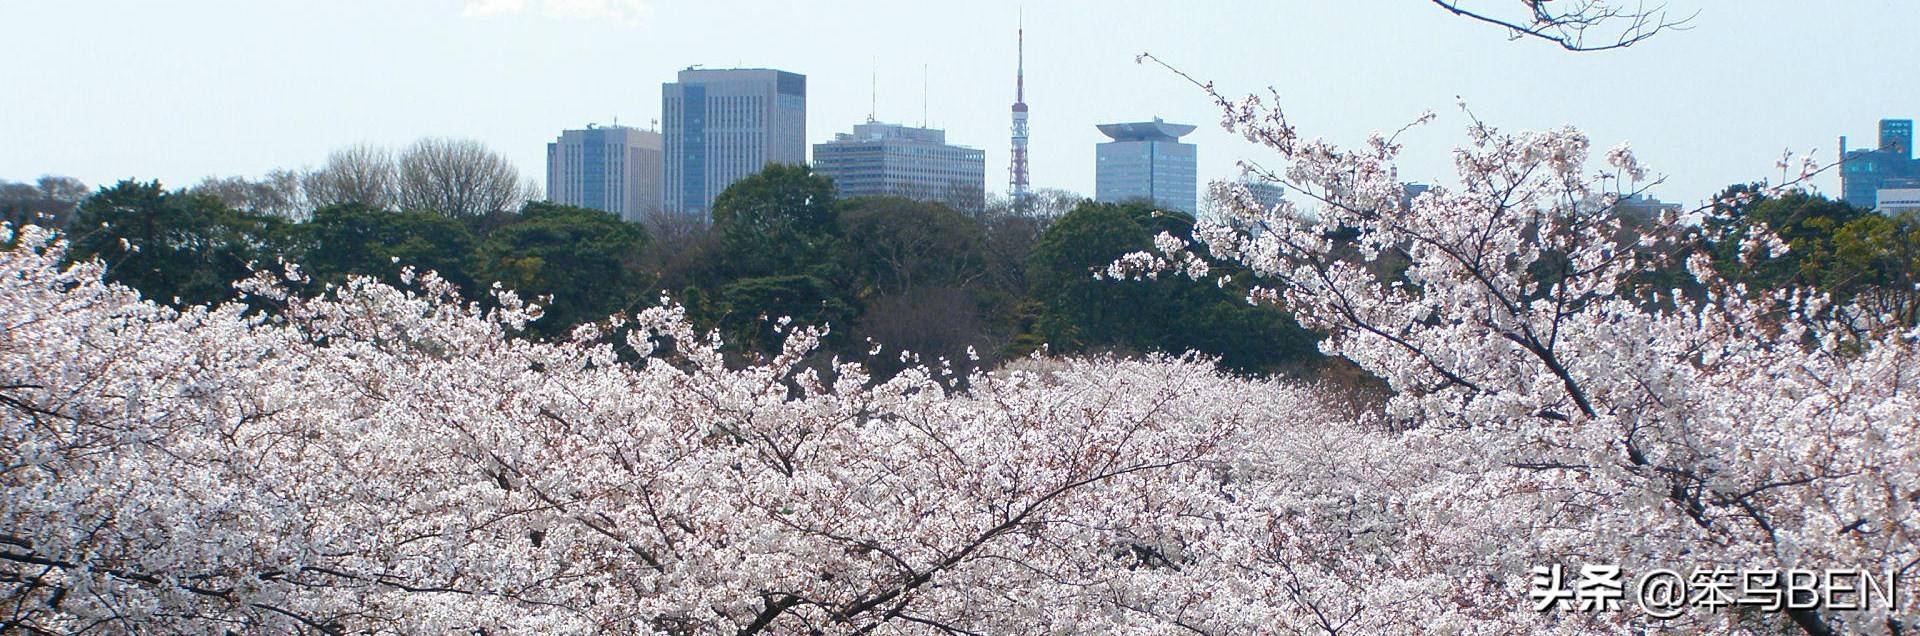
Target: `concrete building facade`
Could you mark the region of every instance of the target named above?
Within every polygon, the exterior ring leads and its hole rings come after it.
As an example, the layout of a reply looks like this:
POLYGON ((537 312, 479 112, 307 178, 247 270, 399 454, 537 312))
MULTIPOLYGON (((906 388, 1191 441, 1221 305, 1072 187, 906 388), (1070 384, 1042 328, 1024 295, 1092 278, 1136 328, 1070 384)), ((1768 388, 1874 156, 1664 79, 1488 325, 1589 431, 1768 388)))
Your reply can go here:
POLYGON ((760 172, 769 163, 806 163, 806 76, 772 69, 689 69, 679 72, 676 82, 663 84, 662 101, 664 164, 662 184, 664 209, 676 213, 706 216, 715 196, 740 178, 760 172))
POLYGON ((959 205, 976 205, 984 198, 985 178, 984 150, 947 144, 942 130, 871 121, 854 126, 852 133, 837 133, 833 141, 813 145, 814 172, 833 178, 839 196, 900 196, 926 201, 939 201, 959 205))
POLYGON ((1895 215, 1913 212, 1920 212, 1920 188, 1892 188, 1877 190, 1876 195, 1875 211, 1890 215, 1895 215))
POLYGON ((590 124, 586 128, 564 131, 556 141, 548 144, 546 184, 547 200, 554 203, 597 209, 616 214, 629 221, 637 221, 661 206, 662 136, 657 132, 619 126, 602 127, 590 124))
POLYGON ((1197 150, 1195 145, 1178 141, 1180 137, 1195 130, 1195 126, 1168 123, 1156 118, 1149 122, 1105 124, 1096 127, 1113 141, 1100 143, 1096 150, 1095 200, 1102 202, 1120 202, 1134 200, 1146 200, 1163 209, 1194 214, 1197 209, 1197 150))
POLYGON ((1879 145, 1872 149, 1848 150, 1846 137, 1840 137, 1842 197, 1847 203, 1860 208, 1873 209, 1877 207, 1879 190, 1920 188, 1920 162, 1913 157, 1913 121, 1909 119, 1884 119, 1879 122, 1879 145))

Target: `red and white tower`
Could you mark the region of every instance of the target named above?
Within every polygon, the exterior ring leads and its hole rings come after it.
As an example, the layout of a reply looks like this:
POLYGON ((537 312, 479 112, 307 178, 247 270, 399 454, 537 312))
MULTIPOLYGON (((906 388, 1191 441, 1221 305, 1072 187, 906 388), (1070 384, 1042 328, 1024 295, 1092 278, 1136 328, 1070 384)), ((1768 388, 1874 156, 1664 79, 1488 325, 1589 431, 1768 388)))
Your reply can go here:
POLYGON ((1016 100, 1012 106, 1011 151, 1009 194, 1016 208, 1025 209, 1032 195, 1029 178, 1028 135, 1028 107, 1024 100, 1024 31, 1022 22, 1017 31, 1018 58, 1016 80, 1016 100))

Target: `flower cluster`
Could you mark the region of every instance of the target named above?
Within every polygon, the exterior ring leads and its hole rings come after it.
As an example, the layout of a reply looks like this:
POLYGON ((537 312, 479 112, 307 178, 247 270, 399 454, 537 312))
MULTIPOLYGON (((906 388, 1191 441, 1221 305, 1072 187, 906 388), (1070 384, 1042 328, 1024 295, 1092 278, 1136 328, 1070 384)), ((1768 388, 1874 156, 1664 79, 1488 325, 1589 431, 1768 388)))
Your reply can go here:
MULTIPOLYGON (((1916 403, 1916 332, 1895 328, 1834 330, 1815 320, 1826 298, 1798 289, 1754 295, 1718 281, 1699 253, 1686 253, 1701 231, 1672 213, 1630 228, 1616 207, 1647 174, 1624 145, 1606 153, 1606 169, 1589 171, 1589 139, 1574 129, 1509 134, 1475 120, 1456 158, 1459 182, 1404 201, 1393 163, 1401 147, 1378 135, 1357 151, 1301 139, 1278 111, 1255 99, 1232 101, 1215 94, 1229 128, 1265 144, 1287 162, 1284 170, 1259 173, 1316 203, 1311 216, 1288 203, 1268 210, 1225 196, 1228 217, 1155 254, 1130 256, 1115 264, 1113 273, 1140 276, 1152 268, 1173 269, 1192 252, 1243 263, 1259 279, 1249 301, 1280 304, 1328 335, 1322 349, 1353 361, 1392 385, 1393 462, 1350 461, 1327 470, 1392 469, 1350 479, 1393 493, 1340 529, 1348 534, 1319 552, 1275 559, 1272 566, 1300 574, 1302 590, 1343 577, 1426 581, 1422 598, 1465 609, 1462 622, 1419 623, 1418 616, 1447 616, 1446 609, 1394 601, 1408 591, 1314 604, 1315 613, 1371 621, 1412 608, 1399 625, 1486 625, 1528 611, 1510 602, 1527 563, 1600 562, 1629 567, 1862 567, 1899 576, 1905 598, 1897 607, 1854 611, 1793 610, 1772 618, 1728 613, 1681 616, 1668 626, 1695 624, 1712 631, 1777 628, 1773 618, 1813 633, 1912 631, 1920 608, 1913 595, 1920 549, 1920 403, 1916 403), (1687 263, 1704 293, 1634 288, 1676 259, 1687 263), (1379 523, 1393 548, 1342 560, 1379 523), (1324 568, 1309 577, 1302 562, 1324 568)), ((1563 616, 1546 623, 1579 631, 1602 629, 1585 616, 1563 616)), ((1647 619, 1626 611, 1605 618, 1623 630, 1647 619)), ((1325 524, 1284 530, 1288 537, 1330 531, 1325 524)))

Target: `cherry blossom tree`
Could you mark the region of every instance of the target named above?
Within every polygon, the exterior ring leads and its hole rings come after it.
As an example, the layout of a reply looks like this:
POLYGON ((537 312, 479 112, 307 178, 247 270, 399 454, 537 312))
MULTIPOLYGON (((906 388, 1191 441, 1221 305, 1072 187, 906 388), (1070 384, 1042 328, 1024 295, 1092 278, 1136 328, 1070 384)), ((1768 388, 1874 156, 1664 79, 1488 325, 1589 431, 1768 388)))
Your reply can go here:
MULTIPOLYGON (((1716 277, 1704 251, 1719 205, 1624 227, 1614 208, 1651 179, 1624 145, 1601 154, 1575 129, 1512 133, 1472 120, 1454 184, 1403 198, 1396 136, 1376 136, 1355 150, 1303 137, 1269 98, 1225 99, 1208 86, 1228 128, 1274 151, 1282 165, 1245 169, 1297 193, 1265 208, 1241 185, 1214 187, 1226 219, 1116 261, 1103 277, 1212 276, 1210 258, 1239 262, 1254 279, 1248 302, 1276 304, 1327 335, 1322 347, 1386 381, 1394 393, 1375 411, 1298 382, 1223 377, 1201 358, 1037 359, 962 377, 937 360, 880 381, 857 360, 810 364, 825 329, 776 322, 782 348, 768 361, 730 369, 715 334, 696 332, 675 304, 585 325, 559 341, 515 338, 543 309, 496 288, 493 303, 467 303, 437 274, 405 272, 399 288, 359 277, 310 298, 288 291, 312 286, 292 264, 244 280, 245 303, 169 308, 104 280, 101 262, 67 263, 63 239, 39 226, 0 231, 0 443, 0 632, 46 633, 1263 634, 1912 633, 1920 619, 1920 473, 1919 332, 1867 305, 1840 308, 1811 290, 1744 290, 1716 277), (1860 609, 1647 608, 1625 601, 1614 611, 1540 611, 1532 597, 1537 566, 1649 569, 1863 568, 1894 582, 1895 598, 1860 609), (1649 271, 1684 269, 1702 292, 1646 288, 1649 271)), ((1786 249, 1771 236, 1744 236, 1743 255, 1786 249)), ((1801 166, 1774 188, 1791 188, 1816 167, 1801 166)))
POLYGON ((1173 588, 1192 595, 1212 582, 1181 578, 1182 542, 1223 528, 1241 472, 1296 429, 1277 425, 1278 413, 1335 421, 1303 387, 1231 380, 1202 360, 1064 361, 968 379, 966 391, 938 365, 877 382, 849 362, 824 373, 800 366, 822 332, 790 327, 783 355, 763 365, 729 371, 712 336, 695 333, 672 305, 546 343, 508 337, 540 312, 503 291, 494 310, 459 302, 448 284, 428 273, 401 290, 361 278, 316 299, 290 295, 265 273, 243 285, 256 302, 280 308, 272 319, 248 314, 240 304, 172 310, 102 281, 98 262, 61 267, 62 244, 41 228, 23 228, 0 262, 0 628, 3 632, 561 633, 1161 633, 1181 615, 1144 602, 1173 588), (615 345, 602 337, 608 327, 634 334, 615 345), (625 347, 643 356, 639 365, 619 360, 625 347))
MULTIPOLYGON (((1222 102, 1228 126, 1278 151, 1286 167, 1261 173, 1301 194, 1264 209, 1241 186, 1216 188, 1234 218, 1116 263, 1109 275, 1210 274, 1193 250, 1242 263, 1260 280, 1249 300, 1282 304, 1330 336, 1323 347, 1385 379, 1396 392, 1377 418, 1300 384, 1221 377, 1202 359, 1043 360, 960 379, 937 363, 878 382, 855 362, 803 365, 824 332, 781 324, 782 354, 763 364, 729 370, 713 335, 696 333, 674 305, 579 328, 570 341, 540 342, 510 337, 542 312, 503 291, 487 306, 465 303, 435 274, 405 275, 401 289, 358 278, 315 299, 285 293, 298 267, 245 282, 250 303, 170 309, 103 281, 99 262, 62 266, 64 245, 44 228, 9 229, 0 263, 0 632, 791 633, 1629 633, 1659 628, 1713 632, 1902 633, 1913 630, 1916 512, 1915 332, 1859 311, 1844 331, 1822 322, 1824 298, 1791 289, 1757 296, 1725 287, 1685 239, 1668 251, 1631 250, 1609 208, 1647 176, 1624 147, 1590 169, 1588 139, 1574 130, 1508 134, 1477 122, 1457 159, 1461 183, 1402 201, 1390 136, 1351 151, 1299 137, 1282 114, 1252 99, 1222 102), (1703 611, 1539 612, 1529 600, 1533 566, 1596 564, 1648 568, 1861 567, 1898 579, 1899 598, 1865 610, 1703 611), (1623 291, 1666 257, 1682 259, 1710 294, 1650 305, 1623 291)), ((1680 236, 1694 229, 1675 214, 1659 223, 1680 236)), ((1752 236, 1749 253, 1781 248, 1752 236)))
MULTIPOLYGON (((1632 608, 1598 616, 1533 612, 1524 602, 1530 564, 1615 564, 1632 573, 1657 568, 1863 568, 1898 579, 1901 599, 1863 611, 1788 609, 1783 620, 1808 633, 1900 633, 1915 630, 1920 488, 1920 407, 1915 401, 1916 331, 1854 311, 1870 328, 1833 329, 1815 318, 1828 300, 1808 290, 1775 290, 1755 298, 1716 279, 1702 249, 1698 219, 1669 213, 1638 245, 1626 243, 1614 205, 1650 181, 1626 146, 1605 152, 1604 166, 1591 166, 1589 138, 1573 129, 1510 133, 1474 120, 1456 157, 1459 183, 1404 200, 1393 162, 1402 149, 1393 136, 1378 135, 1356 150, 1302 137, 1270 98, 1227 99, 1203 84, 1224 111, 1223 126, 1278 153, 1282 168, 1244 167, 1301 195, 1264 209, 1242 185, 1217 184, 1214 193, 1234 217, 1183 237, 1160 235, 1158 251, 1129 255, 1106 272, 1111 276, 1209 275, 1202 253, 1243 263, 1260 279, 1249 301, 1280 304, 1327 334, 1323 350, 1354 361, 1393 386, 1388 427, 1405 431, 1314 457, 1353 482, 1274 480, 1254 524, 1275 528, 1280 545, 1246 549, 1249 586, 1276 586, 1333 632, 1376 633, 1382 625, 1444 625, 1456 629, 1610 631, 1644 628, 1653 618, 1632 608), (1709 292, 1658 311, 1635 298, 1680 291, 1630 288, 1641 274, 1682 262, 1709 292), (1370 599, 1360 591, 1381 578, 1420 582, 1419 592, 1391 586, 1370 599), (1334 496, 1317 507, 1283 504, 1319 488, 1334 496), (1660 236, 1692 237, 1666 250, 1644 250, 1660 236), (1328 507, 1352 520, 1329 525, 1328 507), (1302 214, 1296 200, 1314 201, 1314 214, 1302 214)), ((1712 631, 1773 630, 1776 616, 1685 608, 1681 616, 1658 625, 1712 631)), ((1749 254, 1784 248, 1777 240, 1756 237, 1749 254)), ((1240 540, 1264 536, 1258 531, 1223 533, 1240 540)))

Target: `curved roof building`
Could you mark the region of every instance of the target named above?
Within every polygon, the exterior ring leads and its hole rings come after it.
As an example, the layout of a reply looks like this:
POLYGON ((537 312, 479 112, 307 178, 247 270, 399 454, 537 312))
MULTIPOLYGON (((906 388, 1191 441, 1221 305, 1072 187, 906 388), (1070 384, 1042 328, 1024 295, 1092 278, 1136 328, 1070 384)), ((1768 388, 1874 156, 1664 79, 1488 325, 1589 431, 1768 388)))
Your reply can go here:
POLYGON ((1179 138, 1195 130, 1196 126, 1170 123, 1157 118, 1146 122, 1102 124, 1096 127, 1113 140, 1097 145, 1095 200, 1105 202, 1146 201, 1160 209, 1194 214, 1197 209, 1197 150, 1194 144, 1180 142, 1179 138))

